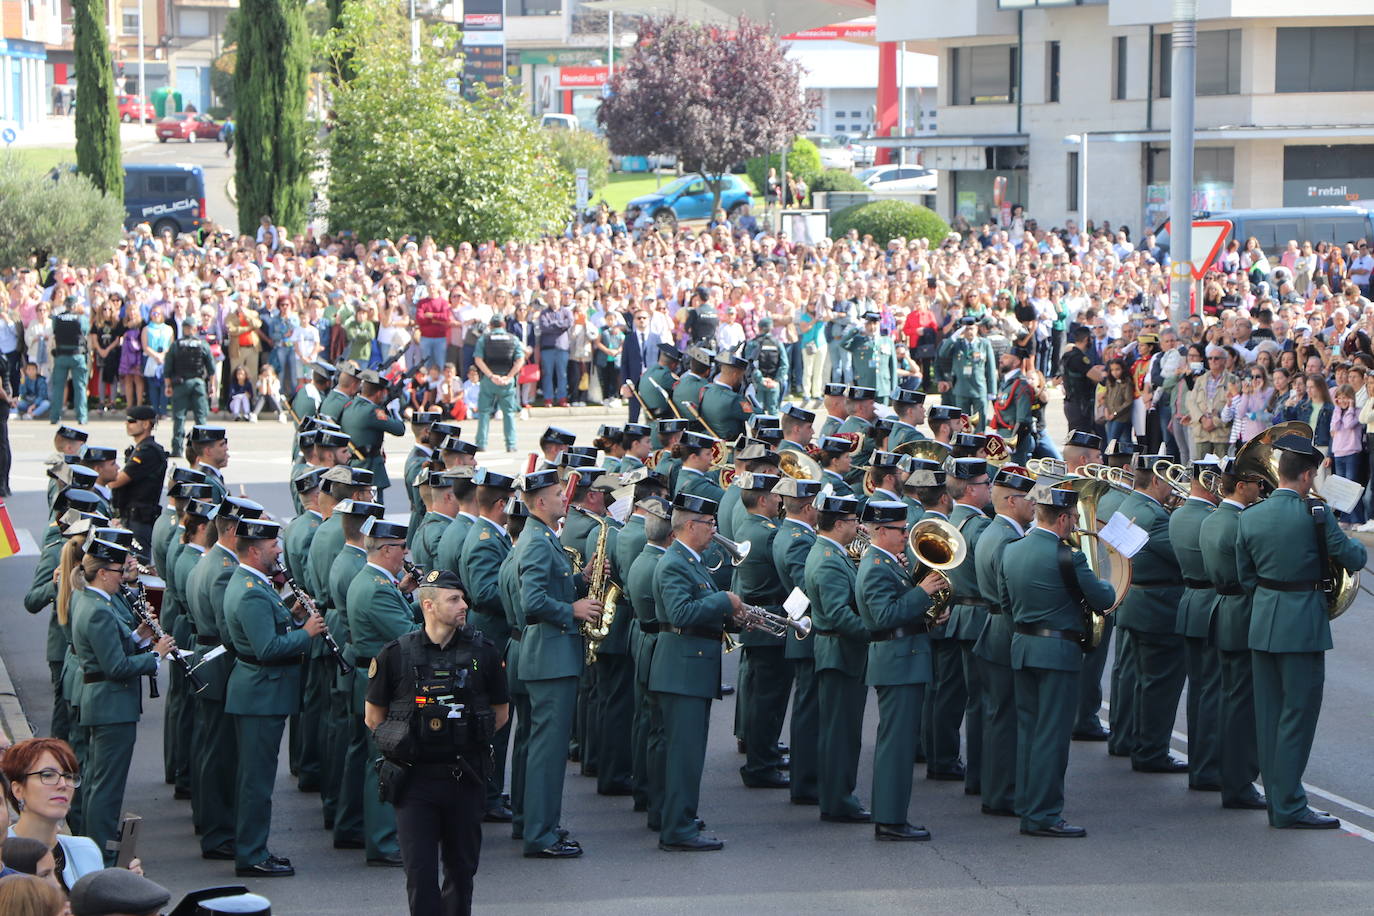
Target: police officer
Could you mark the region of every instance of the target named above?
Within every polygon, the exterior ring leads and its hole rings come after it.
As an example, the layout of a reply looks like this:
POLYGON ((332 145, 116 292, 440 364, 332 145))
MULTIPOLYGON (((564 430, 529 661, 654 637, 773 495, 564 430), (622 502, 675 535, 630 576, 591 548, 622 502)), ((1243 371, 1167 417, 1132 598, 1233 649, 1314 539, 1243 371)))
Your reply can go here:
POLYGON ((125 452, 125 462, 117 478, 110 485, 116 492, 113 500, 115 509, 127 528, 133 531, 143 550, 141 557, 145 562, 149 559, 147 552, 151 544, 152 526, 160 510, 162 487, 167 465, 167 453, 152 436, 158 417, 153 407, 137 405, 127 410, 126 429, 135 444, 125 452))
POLYGON ((198 336, 200 322, 191 316, 183 322, 181 337, 173 342, 165 360, 167 393, 171 401, 173 427, 172 438, 172 457, 181 455, 184 418, 187 411, 192 411, 195 425, 204 424, 208 418, 209 404, 206 389, 207 381, 213 377, 215 370, 214 360, 207 343, 198 336))
POLYGON ((997 385, 995 356, 991 344, 984 338, 978 337, 976 321, 972 316, 963 316, 957 333, 943 341, 937 366, 949 366, 937 381, 945 402, 960 409, 971 417, 975 429, 982 431, 989 419, 989 393, 995 390, 997 385))
POLYGON ((753 363, 753 380, 755 394, 762 411, 767 414, 776 414, 789 377, 789 364, 786 347, 777 340, 773 333, 773 318, 767 314, 758 319, 758 334, 746 347, 746 355, 753 363))
POLYGON ((781 410, 781 425, 783 437, 778 446, 779 451, 792 450, 806 454, 811 446, 814 435, 815 413, 796 404, 788 404, 781 410))
POLYGON ((416 595, 424 618, 424 626, 385 645, 371 663, 366 698, 366 723, 383 755, 383 785, 395 807, 398 837, 405 866, 410 913, 414 916, 470 914, 474 879, 478 867, 486 772, 492 767, 490 739, 509 719, 509 694, 497 645, 467 624, 467 599, 458 577, 447 570, 430 570, 422 581, 416 595), (438 867, 442 860, 444 877, 441 885, 438 867))
POLYGON ((60 308, 56 309, 50 320, 53 333, 52 343, 54 360, 49 381, 50 423, 56 425, 61 423, 65 399, 65 391, 69 378, 72 385, 74 411, 77 424, 87 423, 88 342, 90 324, 86 309, 78 304, 76 297, 68 295, 60 308))
POLYGON ((516 452, 515 421, 520 410, 516 381, 528 355, 522 342, 505 329, 503 316, 493 315, 490 321, 490 328, 477 342, 474 354, 474 362, 480 373, 479 392, 477 446, 485 451, 489 424, 492 416, 499 408, 503 417, 503 432, 506 452, 516 452))
POLYGON ((355 456, 355 465, 372 471, 376 501, 383 503, 385 490, 390 486, 390 479, 386 471, 384 443, 385 434, 404 435, 405 427, 401 418, 382 406, 389 393, 387 384, 378 373, 372 370, 360 372, 361 391, 346 407, 339 422, 362 457, 355 456))
POLYGON ((852 354, 854 385, 875 389, 884 400, 896 385, 896 359, 894 342, 890 335, 879 333, 880 314, 874 310, 863 313, 863 328, 852 328, 841 342, 842 348, 852 354))
POLYGON ((716 307, 712 301, 712 291, 707 285, 700 285, 694 292, 692 303, 688 308, 684 326, 692 344, 709 347, 714 340, 719 324, 719 317, 716 307))

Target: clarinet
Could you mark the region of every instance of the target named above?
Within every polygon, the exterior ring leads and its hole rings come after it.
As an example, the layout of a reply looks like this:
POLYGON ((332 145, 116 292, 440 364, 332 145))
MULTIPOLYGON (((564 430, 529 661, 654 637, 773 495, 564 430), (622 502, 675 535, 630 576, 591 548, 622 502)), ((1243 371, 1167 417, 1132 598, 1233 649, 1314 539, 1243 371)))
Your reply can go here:
MULTIPOLYGON (((302 590, 284 564, 280 564, 278 570, 297 601, 305 610, 307 616, 319 616, 319 611, 313 599, 302 590)), ((325 643, 342 676, 349 676, 354 670, 352 665, 348 663, 332 634, 327 630, 322 634, 325 643)))
MULTIPOLYGON (((121 583, 121 593, 141 622, 149 628, 153 635, 154 641, 159 641, 167 635, 147 604, 141 584, 137 590, 121 583)), ((207 685, 191 665, 189 661, 175 650, 168 655, 182 670, 184 675, 193 691, 197 693, 203 690, 207 685)), ((159 697, 156 674, 149 674, 149 698, 159 697)))

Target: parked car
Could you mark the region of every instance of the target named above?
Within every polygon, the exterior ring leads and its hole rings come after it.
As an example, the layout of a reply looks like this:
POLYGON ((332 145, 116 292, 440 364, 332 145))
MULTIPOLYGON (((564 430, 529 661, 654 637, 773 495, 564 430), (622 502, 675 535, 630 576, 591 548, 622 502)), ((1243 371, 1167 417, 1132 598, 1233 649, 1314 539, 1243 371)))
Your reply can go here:
POLYGON ((547 129, 577 131, 582 127, 573 114, 551 113, 546 113, 541 116, 540 127, 547 129))
POLYGON ((179 112, 167 115, 157 122, 155 131, 159 141, 164 143, 171 139, 184 139, 194 144, 199 139, 215 140, 219 137, 221 125, 208 115, 196 112, 179 112))
POLYGON ((848 145, 840 142, 837 138, 827 135, 812 134, 805 137, 817 146, 823 168, 850 171, 854 168, 854 155, 848 145))
MULTIPOLYGON (((631 226, 647 219, 666 222, 690 219, 709 219, 712 214, 713 193, 700 175, 685 175, 649 194, 632 199, 626 207, 626 217, 631 226)), ((739 175, 727 174, 722 177, 721 207, 732 215, 740 205, 752 203, 752 194, 748 185, 739 175)))
POLYGON ((937 175, 935 171, 918 166, 889 164, 867 168, 857 173, 857 177, 876 192, 911 193, 933 193, 937 188, 937 175))
POLYGON ((119 119, 123 122, 144 121, 152 121, 156 119, 155 108, 141 96, 121 94, 117 98, 119 119))

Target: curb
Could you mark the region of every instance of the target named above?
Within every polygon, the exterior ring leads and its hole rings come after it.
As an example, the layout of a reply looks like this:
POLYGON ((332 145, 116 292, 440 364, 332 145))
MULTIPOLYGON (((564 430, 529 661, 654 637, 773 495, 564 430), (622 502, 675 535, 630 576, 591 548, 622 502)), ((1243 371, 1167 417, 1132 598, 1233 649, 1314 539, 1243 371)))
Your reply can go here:
POLYGON ((12 743, 34 737, 33 731, 23 709, 15 687, 2 658, 0 658, 0 725, 12 743))

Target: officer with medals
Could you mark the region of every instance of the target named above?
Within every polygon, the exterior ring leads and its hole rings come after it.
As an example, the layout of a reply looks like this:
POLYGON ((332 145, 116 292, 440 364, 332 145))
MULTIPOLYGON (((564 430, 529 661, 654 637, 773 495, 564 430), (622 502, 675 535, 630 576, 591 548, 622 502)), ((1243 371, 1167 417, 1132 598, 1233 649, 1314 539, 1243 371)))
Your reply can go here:
POLYGON ((1237 555, 1239 581, 1253 591, 1249 642, 1252 658, 1259 766, 1264 782, 1271 828, 1337 829, 1340 819, 1309 808, 1302 782, 1319 716, 1325 672, 1323 654, 1333 646, 1328 612, 1332 566, 1353 573, 1363 569, 1368 560, 1366 547, 1340 530, 1332 510, 1322 501, 1308 498, 1324 456, 1309 438, 1288 433, 1272 443, 1278 454, 1278 488, 1267 498, 1240 514, 1237 555))
POLYGON ((196 425, 192 427, 187 440, 187 457, 189 466, 205 475, 206 482, 214 489, 213 501, 220 502, 228 495, 228 489, 224 480, 223 469, 227 466, 230 456, 227 438, 227 430, 221 426, 196 425))
MULTIPOLYGON (((784 655, 790 668, 794 685, 790 729, 791 768, 789 774, 792 804, 819 804, 818 773, 818 749, 819 715, 814 646, 816 640, 789 638, 785 640, 784 655)), ((773 539, 772 558, 783 596, 790 595, 795 588, 805 593, 805 573, 807 561, 817 537, 815 527, 817 512, 814 502, 823 487, 821 481, 783 477, 773 486, 772 493, 782 499, 784 517, 773 539)))
POLYGON ((745 432, 745 426, 750 417, 759 412, 759 407, 744 391, 744 379, 750 365, 748 360, 734 351, 725 351, 718 354, 715 359, 718 371, 715 379, 703 386, 698 396, 700 417, 710 433, 727 442, 732 442, 745 432))
POLYGON ((226 687, 224 708, 233 723, 238 752, 235 785, 237 807, 233 849, 238 877, 281 877, 295 874, 289 860, 272 854, 268 848, 272 806, 271 798, 286 719, 299 712, 302 664, 312 639, 327 631, 323 618, 316 614, 308 616, 298 625, 268 577, 280 555, 280 525, 267 519, 239 519, 235 530, 238 564, 222 593, 225 643, 234 649, 235 663, 226 687))
POLYGON ((355 465, 373 471, 376 501, 384 503, 384 494, 391 482, 386 470, 383 442, 386 434, 399 436, 404 434, 405 426, 401 418, 382 406, 389 393, 387 382, 374 370, 365 370, 360 373, 361 389, 359 395, 349 403, 339 421, 343 429, 350 437, 354 446, 362 454, 355 465))
POLYGON ((895 420, 892 431, 887 440, 885 448, 889 451, 896 451, 899 446, 910 441, 922 440, 926 438, 919 428, 926 418, 925 393, 914 389, 898 388, 892 391, 891 404, 895 413, 895 420))
POLYGON ((435 559, 441 539, 459 512, 458 499, 454 492, 455 477, 447 473, 421 468, 415 480, 423 504, 429 508, 420 523, 420 530, 412 535, 410 544, 413 560, 422 569, 436 568, 435 559))
POLYGON ((1220 659, 1213 639, 1214 617, 1218 597, 1206 572, 1201 549, 1201 526, 1214 511, 1219 499, 1204 483, 1202 476, 1218 474, 1218 460, 1214 455, 1192 462, 1189 497, 1170 513, 1168 524, 1171 545, 1177 558, 1185 588, 1177 613, 1176 630, 1184 637, 1187 686, 1188 775, 1190 789, 1201 791, 1220 791, 1219 755, 1219 723, 1221 680, 1220 659))
MULTIPOLYGON (((928 629, 932 595, 946 586, 946 579, 934 570, 914 584, 904 556, 907 539, 907 508, 902 502, 874 500, 864 506, 861 521, 867 525, 871 542, 860 561, 856 585, 856 604, 870 641, 864 683, 875 688, 878 696, 879 723, 874 758, 872 814, 876 839, 888 841, 919 841, 931 839, 929 830, 908 822, 913 770, 920 744, 923 697, 932 676, 928 629)), ((944 623, 947 613, 935 622, 944 623)))
POLYGON ((53 426, 61 423, 64 410, 67 382, 71 382, 75 418, 78 424, 86 424, 88 415, 87 404, 87 386, 89 375, 88 341, 90 334, 90 322, 84 307, 79 305, 75 296, 67 296, 51 317, 53 362, 49 380, 49 419, 53 426))
POLYGON ((1011 659, 1017 715, 1017 742, 1014 810, 1020 817, 1020 832, 1028 836, 1070 838, 1086 836, 1085 828, 1068 824, 1062 817, 1065 775, 1075 712, 1078 675, 1083 655, 1080 645, 1086 608, 1101 611, 1110 607, 1116 596, 1111 584, 1094 576, 1084 556, 1063 541, 1076 527, 1077 492, 1042 486, 1035 488, 1036 524, 1025 536, 1006 545, 1002 552, 999 605, 1012 615, 1011 659))
POLYGON ((875 448, 873 424, 876 419, 876 389, 863 386, 851 386, 846 393, 846 408, 850 415, 841 425, 836 435, 843 436, 848 435, 857 436, 858 443, 853 454, 850 471, 844 477, 854 488, 860 484, 870 456, 875 448))
POLYGON ((705 497, 680 492, 673 500, 672 528, 673 542, 658 561, 653 573, 654 600, 660 625, 649 677, 649 689, 656 693, 663 720, 663 792, 660 812, 659 849, 667 851, 709 851, 723 848, 721 839, 705 833, 698 813, 701 779, 706 752, 711 700, 720 697, 721 640, 724 629, 741 613, 743 605, 737 594, 718 590, 704 563, 703 551, 712 540, 717 503, 705 497))
POLYGON ((854 452, 856 444, 852 439, 833 436, 822 436, 819 442, 816 457, 823 470, 822 483, 830 485, 834 494, 844 496, 855 495, 853 488, 847 481, 847 476, 852 470, 854 452))
POLYGON ((1266 800, 1252 785, 1259 775, 1251 654, 1249 648, 1251 597, 1240 582, 1236 558, 1241 513, 1260 499, 1262 479, 1237 472, 1234 457, 1223 457, 1220 467, 1220 505, 1202 521, 1199 542, 1205 572, 1218 597, 1212 633, 1219 661, 1221 683, 1218 719, 1219 745, 1219 774, 1223 809, 1267 810, 1266 800))
POLYGON ((317 412, 317 416, 322 416, 338 424, 346 407, 353 399, 359 390, 361 369, 354 360, 346 360, 337 367, 337 379, 333 387, 325 395, 317 412))
MULTIPOLYGON (((659 495, 636 500, 634 513, 625 529, 633 532, 634 518, 640 518, 644 544, 629 565, 625 589, 636 617, 631 636, 631 649, 634 659, 634 713, 632 764, 635 788, 635 810, 647 812, 647 827, 656 832, 661 831, 665 767, 663 718, 659 695, 650 689, 651 665, 661 627, 654 592, 654 576, 658 563, 672 542, 671 505, 659 495)), ((622 533, 617 548, 627 552, 629 539, 622 533)))
MULTIPOLYGON (((683 357, 681 351, 671 343, 659 343, 657 351, 656 363, 644 371, 638 381, 636 392, 647 413, 646 422, 675 417, 677 413, 671 401, 671 393, 677 380, 675 372, 683 357)), ((656 436, 653 445, 655 449, 663 446, 656 436)))
POLYGON ((943 341, 936 367, 949 366, 948 371, 940 374, 938 387, 945 403, 960 409, 971 418, 975 430, 982 431, 989 419, 989 394, 997 388, 995 355, 990 342, 978 335, 975 317, 966 315, 961 319, 958 331, 943 341))
POLYGON ((1170 537, 1169 512, 1164 505, 1173 490, 1156 468, 1169 460, 1166 454, 1136 454, 1133 460, 1134 491, 1122 499, 1118 511, 1150 535, 1145 547, 1132 558, 1132 584, 1117 614, 1119 627, 1129 633, 1134 656, 1135 689, 1124 748, 1130 755, 1133 771, 1155 773, 1180 773, 1188 771, 1188 764, 1170 755, 1171 736, 1185 677, 1185 648, 1178 630, 1178 608, 1183 595, 1183 578, 1170 537))
POLYGON ((208 344, 199 335, 199 320, 195 317, 187 317, 182 324, 182 336, 172 343, 164 361, 167 393, 170 398, 173 425, 172 438, 172 456, 179 456, 182 448, 182 434, 185 415, 190 410, 196 425, 206 424, 209 408, 206 386, 215 373, 215 363, 208 344))
POLYGON ((852 355, 854 385, 882 392, 884 398, 896 385, 896 359, 894 342, 890 335, 878 332, 881 316, 877 311, 868 311, 863 314, 863 328, 853 327, 841 341, 841 347, 852 355))
POLYGON ((982 745, 980 782, 983 815, 1016 817, 1015 803, 1017 746, 1017 715, 1011 652, 1014 629, 1010 609, 1002 604, 1001 583, 1004 548, 1024 537, 1035 515, 1035 504, 1030 494, 1036 482, 1018 468, 1003 468, 996 473, 991 491, 996 517, 981 529, 973 555, 978 591, 986 603, 986 622, 972 650, 980 684, 982 745))
POLYGON ((141 559, 147 562, 153 522, 157 519, 168 460, 166 452, 152 436, 159 415, 152 407, 138 405, 127 411, 126 430, 135 444, 125 452, 125 462, 117 478, 109 486, 116 491, 113 497, 114 508, 120 518, 142 546, 141 559))
POLYGON ((505 318, 494 314, 490 320, 490 328, 477 342, 473 360, 480 373, 478 409, 477 446, 484 451, 486 447, 489 423, 496 410, 500 410, 503 417, 503 431, 506 452, 516 452, 515 422, 520 410, 516 381, 528 355, 522 342, 504 328, 505 318))
POLYGON ((467 597, 457 575, 447 570, 430 570, 420 582, 416 595, 424 625, 386 644, 370 662, 364 719, 382 756, 382 783, 396 811, 397 834, 405 869, 410 913, 416 916, 469 914, 472 909, 473 880, 478 867, 485 796, 485 772, 492 767, 491 737, 509 721, 509 694, 497 644, 467 623, 467 597))
POLYGON ((585 587, 585 576, 574 576, 572 564, 554 530, 566 512, 557 472, 550 470, 523 475, 522 484, 523 498, 530 515, 516 548, 520 597, 524 618, 519 668, 530 696, 531 726, 526 761, 523 835, 525 857, 566 858, 582 855, 581 845, 559 833, 563 784, 585 647, 580 624, 599 620, 602 612, 597 600, 576 597, 585 587))
POLYGON ((786 347, 773 335, 773 318, 766 314, 757 318, 758 335, 745 346, 745 355, 753 365, 752 380, 756 397, 762 411, 767 414, 777 414, 789 377, 789 362, 786 347))
MULTIPOLYGON (((869 823, 873 816, 855 795, 867 692, 864 679, 867 661, 868 632, 856 608, 857 563, 847 548, 859 533, 858 500, 851 496, 836 496, 821 491, 813 501, 818 530, 805 560, 803 580, 814 628, 808 642, 813 642, 818 730, 816 734, 818 802, 822 821, 845 823, 869 823)), ((798 755, 799 742, 793 734, 793 754, 798 755)), ((793 780, 798 779, 794 763, 793 780)))
POLYGON ((410 420, 411 428, 415 443, 405 461, 403 479, 411 511, 407 529, 411 540, 408 546, 412 546, 428 508, 418 492, 417 477, 421 469, 430 465, 435 453, 435 447, 440 440, 432 434, 432 425, 443 418, 442 412, 436 409, 413 411, 410 420))
POLYGON ((686 418, 693 418, 689 405, 693 408, 698 404, 701 388, 709 382, 711 367, 716 355, 713 349, 705 345, 694 345, 687 350, 688 369, 676 381, 671 392, 671 400, 679 417, 686 418))

